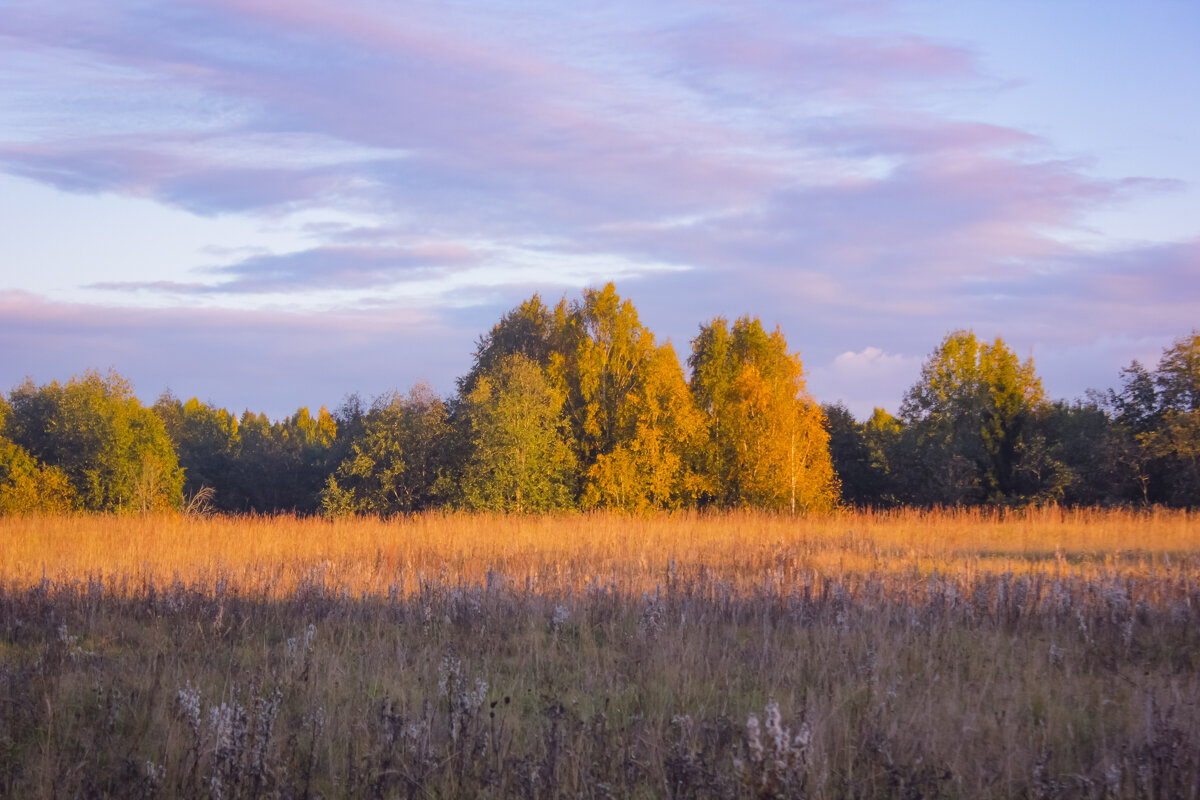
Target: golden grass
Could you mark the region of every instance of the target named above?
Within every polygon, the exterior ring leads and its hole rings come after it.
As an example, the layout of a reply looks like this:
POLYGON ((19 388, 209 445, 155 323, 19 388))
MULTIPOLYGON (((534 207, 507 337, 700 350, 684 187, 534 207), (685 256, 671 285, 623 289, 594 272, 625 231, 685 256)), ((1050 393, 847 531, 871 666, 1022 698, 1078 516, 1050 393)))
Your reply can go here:
POLYGON ((46 579, 60 583, 103 577, 109 591, 134 592, 148 584, 210 585, 219 579, 243 595, 287 597, 305 585, 317 584, 354 596, 416 593, 423 582, 483 584, 490 574, 553 593, 577 592, 594 581, 628 594, 652 591, 669 577, 683 580, 701 574, 738 592, 801 574, 839 581, 853 575, 948 575, 970 582, 973 574, 1073 574, 1083 578, 1116 572, 1127 575, 1180 570, 1194 576, 1200 556, 1200 517, 1186 511, 1111 511, 1050 509, 1001 512, 971 510, 856 512, 800 517, 751 513, 658 515, 645 517, 604 514, 529 517, 435 513, 391 520, 272 517, 95 516, 11 517, 0 519, 0 583, 16 588, 46 579))
POLYGON ((745 513, 632 517, 608 514, 519 517, 432 514, 393 520, 73 516, 0 520, 0 797, 715 797, 1194 797, 1200 794, 1200 533, 1194 513, 1046 510, 997 513, 974 511, 849 513, 801 518, 745 513))

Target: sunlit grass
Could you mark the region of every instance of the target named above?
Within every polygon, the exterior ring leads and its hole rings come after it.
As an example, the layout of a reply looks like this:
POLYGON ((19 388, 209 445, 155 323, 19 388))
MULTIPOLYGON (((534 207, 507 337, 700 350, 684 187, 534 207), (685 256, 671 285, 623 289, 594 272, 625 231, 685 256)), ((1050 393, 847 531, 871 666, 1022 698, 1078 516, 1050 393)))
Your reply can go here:
POLYGON ((530 517, 452 514, 429 514, 388 520, 275 517, 89 516, 0 518, 0 579, 15 587, 46 579, 65 581, 104 576, 128 592, 152 582, 206 583, 218 574, 242 592, 258 596, 283 597, 314 581, 358 597, 412 592, 429 579, 480 585, 491 575, 535 584, 555 594, 599 581, 633 594, 655 589, 671 569, 677 577, 705 573, 743 591, 766 580, 804 573, 835 579, 862 573, 962 576, 991 573, 1094 575, 1115 569, 1131 575, 1164 569, 1195 568, 1194 558, 1200 553, 1200 517, 1185 511, 1111 511, 1044 509, 1001 513, 964 510, 851 513, 803 517, 742 513, 664 515, 644 517, 603 514, 530 517))
POLYGON ((1183 512, 1073 511, 1051 509, 997 514, 970 511, 861 513, 799 518, 754 514, 518 517, 447 515, 331 521, 285 517, 65 517, 0 519, 0 797, 844 797, 1193 797, 1200 789, 1200 543, 1195 516, 1183 512))

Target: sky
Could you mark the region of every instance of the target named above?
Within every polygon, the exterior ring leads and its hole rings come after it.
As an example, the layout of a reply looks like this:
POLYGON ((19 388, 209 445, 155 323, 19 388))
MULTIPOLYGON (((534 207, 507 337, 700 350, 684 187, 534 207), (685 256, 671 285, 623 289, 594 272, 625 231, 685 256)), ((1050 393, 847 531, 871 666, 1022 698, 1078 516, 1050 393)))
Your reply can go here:
POLYGON ((685 358, 701 323, 749 314, 780 328, 805 365, 809 390, 821 402, 843 402, 862 419, 877 405, 895 412, 926 359, 948 332, 966 328, 1033 358, 1049 396, 1069 400, 1119 384, 1119 369, 1136 358, 1153 367, 1165 347, 1200 325, 1200 5, 1192 0, 1029 0, 736 2, 296 0, 0 0, 0 390, 114 368, 150 403, 162 392, 282 418, 301 406, 335 408, 352 391, 367 399, 423 381, 447 396, 470 366, 475 343, 505 312, 536 292, 551 303, 612 281, 652 331, 685 358))

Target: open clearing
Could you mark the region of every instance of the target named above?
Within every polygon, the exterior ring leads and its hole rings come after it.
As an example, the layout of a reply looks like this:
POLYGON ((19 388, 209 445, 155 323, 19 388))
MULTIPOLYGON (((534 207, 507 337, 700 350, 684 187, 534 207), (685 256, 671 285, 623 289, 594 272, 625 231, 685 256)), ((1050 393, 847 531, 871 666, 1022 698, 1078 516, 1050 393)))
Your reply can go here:
POLYGON ((662 797, 1194 796, 1200 789, 1200 523, 1186 512, 1072 512, 1053 509, 1003 514, 972 512, 846 514, 801 518, 752 514, 518 517, 437 514, 391 520, 75 516, 0 518, 0 795, 11 797, 662 797))

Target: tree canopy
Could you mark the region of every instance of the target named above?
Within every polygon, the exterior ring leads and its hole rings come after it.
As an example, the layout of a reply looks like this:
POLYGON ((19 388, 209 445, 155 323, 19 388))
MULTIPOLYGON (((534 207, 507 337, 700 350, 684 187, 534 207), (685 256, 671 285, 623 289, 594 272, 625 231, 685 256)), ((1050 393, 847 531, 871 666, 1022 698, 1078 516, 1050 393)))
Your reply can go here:
POLYGON ((113 372, 105 376, 89 371, 82 377, 38 387, 28 381, 11 392, 7 432, 12 442, 46 467, 55 468, 65 475, 77 504, 86 511, 143 511, 176 508, 181 504, 183 476, 174 447, 160 419, 136 399, 128 382, 113 372))
POLYGON ((477 343, 473 362, 452 396, 440 397, 426 385, 385 393, 369 404, 351 394, 335 412, 302 408, 278 421, 164 393, 150 409, 141 404, 124 377, 96 372, 39 387, 28 380, 0 399, 0 514, 70 511, 141 512, 177 509, 196 497, 217 511, 392 515, 446 507, 520 513, 603 508, 638 513, 666 509, 753 508, 800 514, 848 505, 877 507, 1047 503, 1200 506, 1200 335, 1195 331, 1172 342, 1153 369, 1135 361, 1119 372, 1119 386, 1071 402, 1048 400, 1031 358, 1020 359, 1002 339, 981 340, 970 330, 952 331, 929 355, 895 415, 879 407, 861 423, 843 404, 818 405, 807 390, 804 367, 779 328, 769 329, 756 317, 715 318, 699 326, 684 366, 670 341, 659 341, 641 320, 634 304, 610 284, 549 306, 536 294, 509 311, 477 343))

